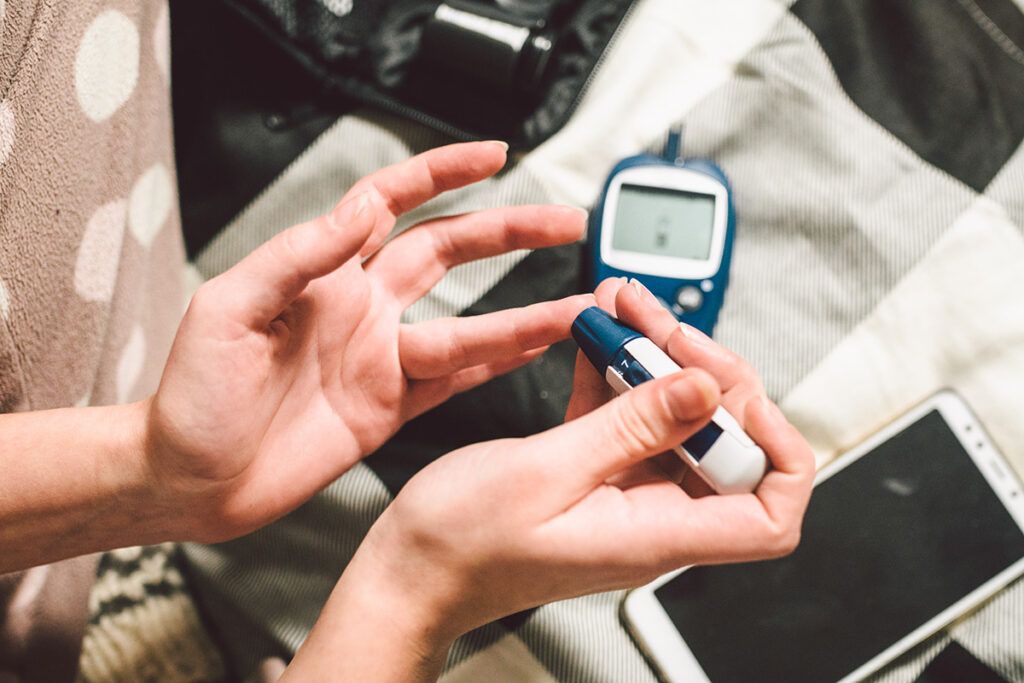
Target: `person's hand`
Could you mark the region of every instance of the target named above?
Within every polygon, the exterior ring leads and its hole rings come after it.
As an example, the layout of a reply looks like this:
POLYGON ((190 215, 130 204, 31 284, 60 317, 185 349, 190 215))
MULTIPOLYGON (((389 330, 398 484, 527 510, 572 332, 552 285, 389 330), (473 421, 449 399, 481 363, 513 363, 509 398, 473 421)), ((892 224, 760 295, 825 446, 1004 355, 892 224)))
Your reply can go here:
POLYGON ((761 383, 749 364, 695 331, 682 326, 646 291, 618 280, 601 285, 597 299, 630 326, 644 333, 688 369, 644 384, 614 400, 601 377, 580 355, 568 423, 535 436, 476 444, 448 454, 417 474, 378 520, 339 583, 339 600, 379 604, 382 610, 394 609, 397 630, 437 647, 466 630, 509 613, 554 600, 592 592, 640 585, 683 565, 747 561, 781 556, 795 549, 814 477, 814 461, 808 444, 764 394, 761 383), (753 494, 714 496, 669 449, 702 428, 721 401, 771 459, 772 467, 753 494))
MULTIPOLYGON (((595 292, 598 304, 613 315, 620 315, 626 324, 642 332, 656 344, 667 351, 680 366, 701 368, 710 372, 717 381, 721 392, 720 404, 744 427, 747 409, 752 401, 765 398, 764 387, 757 373, 747 361, 712 341, 708 336, 691 326, 679 323, 637 279, 628 283, 624 278, 612 278, 601 283, 595 292)), ((711 487, 672 451, 639 463, 616 476, 615 483, 623 485, 651 477, 666 476, 679 484, 692 496, 697 497, 713 493, 711 487)), ((605 379, 596 372, 581 351, 577 355, 574 390, 567 411, 566 420, 572 420, 609 401, 616 395, 605 379)))
POLYGON ((278 234, 231 269, 203 285, 193 299, 178 332, 157 394, 145 405, 145 451, 157 493, 154 502, 181 520, 180 538, 209 541, 233 537, 267 523, 293 509, 381 445, 402 423, 460 392, 520 366, 568 334, 571 321, 594 297, 581 296, 476 317, 441 319, 412 325, 400 324, 401 312, 428 292, 453 265, 522 248, 538 248, 575 241, 584 230, 585 212, 568 207, 528 206, 495 209, 423 222, 381 247, 399 215, 446 191, 485 179, 501 169, 507 156, 502 142, 458 144, 436 149, 375 173, 358 182, 331 213, 278 234))

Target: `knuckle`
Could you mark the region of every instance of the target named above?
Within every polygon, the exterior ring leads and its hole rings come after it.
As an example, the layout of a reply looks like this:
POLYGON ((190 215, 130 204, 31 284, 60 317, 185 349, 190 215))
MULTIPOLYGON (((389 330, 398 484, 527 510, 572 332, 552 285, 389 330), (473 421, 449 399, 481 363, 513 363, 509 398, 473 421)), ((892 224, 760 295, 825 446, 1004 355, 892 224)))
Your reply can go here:
POLYGON ((453 184, 449 179, 443 168, 438 167, 437 163, 428 155, 423 155, 418 158, 422 171, 429 179, 434 193, 442 193, 454 188, 453 184))
POLYGON ((508 211, 499 211, 496 217, 498 224, 497 233, 505 246, 510 249, 518 249, 523 247, 525 243, 519 224, 515 219, 514 212, 508 211))
MULTIPOLYGON (((265 244, 269 256, 273 262, 284 265, 283 273, 288 274, 287 285, 298 284, 306 279, 306 272, 304 260, 300 256, 300 251, 295 241, 299 239, 297 230, 293 228, 280 233, 265 244)), ((320 228, 319 222, 327 220, 324 216, 316 219, 320 228)))
POLYGON ((760 379, 758 373, 751 363, 742 357, 736 356, 737 360, 737 369, 746 380, 755 383, 760 384, 760 379))
POLYGON ((359 187, 359 191, 367 193, 371 202, 375 202, 386 207, 387 211, 396 216, 406 212, 407 208, 412 208, 403 204, 402 198, 394 196, 389 192, 382 188, 380 182, 383 174, 389 173, 393 167, 389 167, 363 179, 354 187, 359 187))
POLYGON ((463 367, 469 362, 470 353, 461 337, 453 331, 449 331, 446 347, 449 364, 452 367, 463 367))
POLYGON ((723 360, 728 369, 728 376, 732 377, 734 382, 738 385, 748 387, 754 391, 763 393, 763 386, 759 375, 756 369, 744 358, 730 351, 723 350, 723 360))
MULTIPOLYGON (((460 259, 460 246, 447 228, 449 221, 442 221, 432 229, 426 229, 421 232, 419 239, 423 241, 422 248, 426 250, 432 250, 447 268, 460 259)), ((419 248, 420 244, 415 246, 419 248)))
POLYGON ((780 525, 782 526, 777 525, 774 529, 771 541, 771 553, 772 557, 777 558, 786 556, 795 551, 799 544, 801 537, 801 530, 799 525, 793 524, 780 525))
POLYGON ((325 233, 335 233, 346 228, 339 223, 337 214, 343 204, 340 204, 326 213, 315 217, 312 222, 317 231, 325 233))
POLYGON ((801 538, 801 532, 799 528, 793 528, 784 537, 781 548, 783 555, 788 555, 794 552, 799 545, 801 538))
POLYGON ((525 352, 535 347, 534 336, 525 324, 525 321, 520 316, 512 316, 508 323, 510 328, 509 337, 513 341, 515 348, 518 352, 525 352))
MULTIPOLYGON (((268 245, 274 251, 274 255, 277 259, 282 260, 289 264, 293 264, 299 262, 298 255, 298 250, 296 244, 296 230, 289 229, 278 234, 275 238, 271 239, 268 245)), ((329 229, 329 223, 330 219, 325 215, 315 218, 315 224, 318 229, 329 229)))
POLYGON ((723 350, 721 355, 723 362, 734 376, 742 376, 745 371, 743 367, 745 361, 739 356, 729 351, 723 350))
POLYGON ((214 312, 219 309, 223 299, 220 278, 218 277, 210 280, 202 284, 193 295, 188 307, 188 313, 195 316, 204 317, 214 312))
POLYGON ((649 412, 637 406, 637 401, 623 400, 615 403, 616 408, 612 412, 610 427, 612 431, 612 437, 623 449, 637 457, 642 457, 658 448, 660 441, 661 431, 649 412))

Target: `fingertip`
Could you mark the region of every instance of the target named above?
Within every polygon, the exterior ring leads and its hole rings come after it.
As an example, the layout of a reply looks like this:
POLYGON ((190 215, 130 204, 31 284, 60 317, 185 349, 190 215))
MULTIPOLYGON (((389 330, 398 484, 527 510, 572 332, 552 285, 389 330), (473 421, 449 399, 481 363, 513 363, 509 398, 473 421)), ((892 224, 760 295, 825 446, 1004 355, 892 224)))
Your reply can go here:
POLYGON ((435 197, 439 190, 446 191, 484 180, 498 173, 506 165, 508 145, 501 140, 455 143, 426 151, 413 159, 421 158, 426 164, 435 183, 441 186, 435 188, 431 195, 435 197))
POLYGON ((611 314, 616 315, 616 303, 617 294, 627 283, 626 278, 620 277, 610 277, 601 282, 594 291, 595 298, 597 305, 611 314))
POLYGON ((583 293, 568 297, 564 300, 567 304, 572 314, 573 320, 581 312, 586 309, 597 305, 597 300, 595 295, 591 293, 583 293))
POLYGON ((682 364, 687 365, 691 362, 695 350, 699 351, 707 348, 706 346, 697 344, 687 335, 681 323, 670 333, 666 342, 666 350, 670 356, 682 364))
POLYGON ((688 368, 675 375, 673 380, 666 389, 666 395, 669 407, 673 415, 677 420, 685 422, 696 420, 710 414, 716 408, 720 401, 720 390, 718 384, 710 374, 698 368, 688 368))
POLYGON ((638 280, 634 278, 628 282, 629 286, 621 288, 617 293, 615 305, 621 319, 628 325, 642 332, 658 345, 664 348, 668 337, 678 322, 675 316, 638 280))
POLYGON ((534 207, 523 207, 539 209, 539 213, 535 219, 540 225, 544 226, 548 233, 556 240, 553 244, 566 244, 575 242, 581 239, 585 233, 589 213, 585 210, 578 207, 566 205, 541 205, 534 207))
POLYGON ((584 208, 572 206, 566 206, 565 208, 569 213, 572 218, 572 226, 577 238, 582 237, 586 231, 587 226, 589 219, 589 212, 584 208))
POLYGON ((741 383, 757 387, 762 390, 760 382, 753 368, 740 357, 691 328, 676 324, 668 336, 665 347, 669 355, 680 364, 686 366, 698 366, 710 372, 716 379, 723 390, 728 390, 741 383))
POLYGON ((486 150, 487 166, 487 176, 493 175, 503 168, 507 162, 509 146, 506 142, 498 140, 493 140, 480 143, 475 143, 480 145, 486 150))
POLYGON ((744 421, 746 431, 762 448, 771 462, 774 470, 789 474, 801 473, 812 479, 815 468, 813 452, 800 432, 791 424, 777 405, 764 394, 748 402, 745 410, 744 421))
POLYGON ((603 291, 611 289, 616 292, 629 281, 623 277, 608 277, 599 283, 595 290, 595 294, 598 294, 603 291))
POLYGON ((636 312, 642 309, 642 304, 636 288, 631 285, 630 281, 624 278, 624 285, 617 289, 615 294, 614 303, 615 308, 619 313, 619 317, 625 322, 636 328, 639 317, 636 312))
POLYGON ((685 338, 687 342, 702 346, 709 346, 712 342, 710 337, 701 331, 694 327, 685 323, 680 322, 678 327, 681 335, 685 338))

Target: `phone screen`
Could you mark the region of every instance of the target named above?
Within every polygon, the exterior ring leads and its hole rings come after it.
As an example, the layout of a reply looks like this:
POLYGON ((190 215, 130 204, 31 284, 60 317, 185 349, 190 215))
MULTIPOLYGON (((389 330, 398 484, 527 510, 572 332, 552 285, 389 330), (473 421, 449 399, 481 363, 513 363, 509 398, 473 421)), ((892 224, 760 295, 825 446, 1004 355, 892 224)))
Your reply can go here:
POLYGON ((656 590, 655 595, 711 681, 835 681, 855 670, 1024 556, 1024 535, 938 411, 934 411, 817 485, 806 514, 801 544, 792 555, 778 560, 734 565, 694 567, 656 590))

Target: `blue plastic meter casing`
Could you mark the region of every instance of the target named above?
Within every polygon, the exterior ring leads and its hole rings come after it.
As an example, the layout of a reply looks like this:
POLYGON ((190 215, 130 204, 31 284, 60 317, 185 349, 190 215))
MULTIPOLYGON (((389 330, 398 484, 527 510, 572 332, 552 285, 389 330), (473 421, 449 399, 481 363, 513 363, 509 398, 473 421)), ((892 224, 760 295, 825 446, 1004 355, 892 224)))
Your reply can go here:
POLYGON ((710 161, 699 159, 684 160, 677 158, 679 134, 673 131, 663 157, 647 154, 629 157, 616 164, 606 180, 599 201, 591 215, 588 237, 588 251, 592 288, 609 277, 638 278, 680 320, 711 336, 718 318, 728 281, 736 223, 736 217, 729 180, 721 169, 710 161), (727 205, 727 216, 719 266, 714 274, 698 279, 676 278, 622 270, 607 263, 602 257, 602 234, 605 206, 610 188, 618 175, 624 171, 642 166, 684 169, 705 176, 724 188, 727 205))

